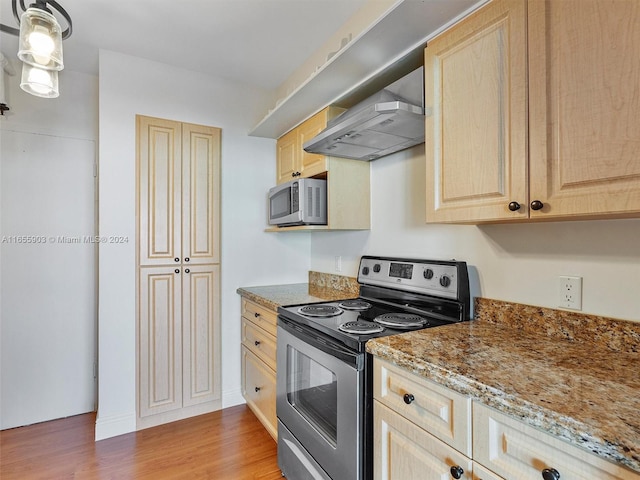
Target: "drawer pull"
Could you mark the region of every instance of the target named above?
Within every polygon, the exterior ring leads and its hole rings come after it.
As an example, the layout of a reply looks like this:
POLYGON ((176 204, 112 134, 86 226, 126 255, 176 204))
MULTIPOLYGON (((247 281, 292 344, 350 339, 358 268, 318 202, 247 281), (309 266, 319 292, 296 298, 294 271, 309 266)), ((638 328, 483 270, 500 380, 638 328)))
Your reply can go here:
POLYGON ((256 318, 260 317, 260 313, 256 312, 255 314, 254 312, 254 317, 256 318))
POLYGON ((415 399, 414 395, 409 393, 408 393, 403 396, 403 398, 404 402, 408 405, 412 403, 415 399))
POLYGON ((260 387, 255 387, 255 392, 258 393, 261 389, 260 387))
POLYGON ((550 468, 552 469, 546 469, 542 470, 542 478, 545 480, 559 480, 560 478, 560 474, 556 469, 550 468))
POLYGON ((254 340, 254 345, 257 346, 259 346, 261 342, 257 340, 255 342, 254 340))
POLYGON ((461 467, 456 465, 457 466, 452 466, 450 470, 451 476, 455 479, 460 479, 464 473, 464 471, 461 467))

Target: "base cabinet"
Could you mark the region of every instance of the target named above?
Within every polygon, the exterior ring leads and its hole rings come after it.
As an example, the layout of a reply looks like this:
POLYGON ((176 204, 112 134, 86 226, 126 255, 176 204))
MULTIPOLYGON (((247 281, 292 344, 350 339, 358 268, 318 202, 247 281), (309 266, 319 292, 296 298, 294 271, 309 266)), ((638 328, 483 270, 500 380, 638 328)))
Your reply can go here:
POLYGON ((242 393, 248 405, 273 438, 277 441, 276 392, 276 345, 277 313, 243 297, 242 300, 242 317, 241 321, 242 335, 241 357, 242 373, 242 393))
POLYGON ((378 358, 374 358, 374 479, 379 480, 409 480, 450 479, 454 478, 480 480, 538 480, 551 477, 553 469, 558 472, 560 480, 640 480, 640 474, 599 457, 470 399, 426 379, 378 358), (451 445, 461 445, 464 451, 468 437, 472 448, 465 455, 451 445), (546 469, 548 476, 542 477, 546 469))

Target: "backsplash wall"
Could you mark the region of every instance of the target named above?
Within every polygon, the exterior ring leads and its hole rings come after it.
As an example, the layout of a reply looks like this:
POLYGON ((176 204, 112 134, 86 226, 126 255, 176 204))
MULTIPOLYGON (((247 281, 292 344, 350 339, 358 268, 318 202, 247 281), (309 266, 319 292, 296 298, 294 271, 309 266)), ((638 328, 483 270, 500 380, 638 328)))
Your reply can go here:
POLYGON ((557 309, 559 275, 583 276, 583 312, 640 322, 640 219, 534 223, 501 225, 438 225, 425 223, 425 179, 424 144, 375 161, 371 163, 372 229, 365 232, 319 232, 311 235, 311 270, 357 277, 359 257, 364 254, 406 257, 465 260, 469 264, 472 295, 557 309), (335 256, 341 256, 342 272, 335 271, 335 256))

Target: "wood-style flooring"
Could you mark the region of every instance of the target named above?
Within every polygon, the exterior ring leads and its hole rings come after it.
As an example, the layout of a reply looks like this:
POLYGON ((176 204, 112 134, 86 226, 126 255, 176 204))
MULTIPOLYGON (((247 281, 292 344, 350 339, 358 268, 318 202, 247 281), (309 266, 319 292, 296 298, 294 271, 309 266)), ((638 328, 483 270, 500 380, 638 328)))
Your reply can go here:
POLYGON ((216 412, 95 442, 94 438, 95 414, 86 414, 0 432, 0 480, 114 479, 202 479, 231 480, 283 480, 277 464, 276 444, 247 406, 241 405, 216 412))

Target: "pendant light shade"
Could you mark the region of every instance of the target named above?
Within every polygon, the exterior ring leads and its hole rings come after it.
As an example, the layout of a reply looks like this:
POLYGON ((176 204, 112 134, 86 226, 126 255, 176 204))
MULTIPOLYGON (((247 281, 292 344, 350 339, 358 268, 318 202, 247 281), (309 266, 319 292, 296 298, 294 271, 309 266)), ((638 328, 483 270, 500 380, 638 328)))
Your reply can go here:
POLYGON ((59 96, 58 81, 58 71, 54 70, 48 70, 33 66, 23 62, 22 74, 20 86, 22 90, 35 96, 46 98, 55 98, 59 96))
POLYGON ((60 25, 52 14, 42 9, 30 7, 22 14, 20 23, 19 44, 18 58, 26 64, 45 70, 59 71, 63 69, 62 34, 60 25))

